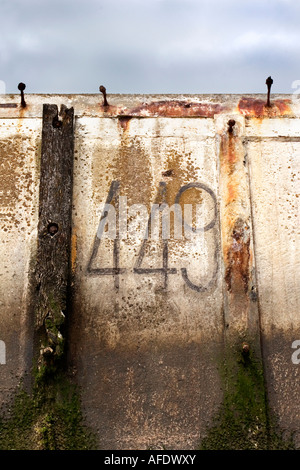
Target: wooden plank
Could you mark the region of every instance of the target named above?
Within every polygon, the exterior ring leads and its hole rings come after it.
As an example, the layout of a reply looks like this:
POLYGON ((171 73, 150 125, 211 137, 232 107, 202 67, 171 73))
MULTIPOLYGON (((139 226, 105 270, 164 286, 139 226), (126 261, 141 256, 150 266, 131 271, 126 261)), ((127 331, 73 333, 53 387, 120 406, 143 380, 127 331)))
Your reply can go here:
POLYGON ((63 327, 68 308, 69 264, 71 240, 71 221, 73 170, 74 138, 73 120, 74 116, 73 108, 68 109, 62 105, 59 116, 57 105, 45 104, 43 108, 43 117, 39 206, 38 242, 36 266, 37 296, 35 319, 37 342, 40 352, 40 364, 53 366, 62 355, 64 346, 63 327))

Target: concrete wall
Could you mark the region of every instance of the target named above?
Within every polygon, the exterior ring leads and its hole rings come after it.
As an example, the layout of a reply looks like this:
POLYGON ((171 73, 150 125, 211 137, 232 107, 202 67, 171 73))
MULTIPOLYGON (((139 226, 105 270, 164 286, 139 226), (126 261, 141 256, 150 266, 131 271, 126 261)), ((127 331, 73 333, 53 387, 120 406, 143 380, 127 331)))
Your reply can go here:
POLYGON ((31 358, 32 338, 30 331, 30 324, 27 312, 29 302, 28 287, 30 265, 35 248, 36 237, 39 177, 38 172, 40 143, 41 137, 41 120, 34 118, 24 119, 20 116, 7 119, 1 115, 0 126, 0 218, 1 232, 0 255, 1 264, 0 281, 0 338, 5 344, 5 352, 2 356, 3 365, 0 365, 0 402, 7 401, 10 395, 15 389, 31 358))
POLYGON ((167 448, 180 449, 195 448, 205 434, 222 401, 223 395, 219 366, 225 338, 228 342, 250 336, 261 343, 269 399, 283 429, 295 432, 295 442, 300 446, 299 365, 292 363, 292 342, 300 338, 299 279, 299 196, 300 110, 298 101, 286 96, 273 96, 271 108, 265 107, 265 96, 108 96, 109 107, 103 107, 101 95, 64 96, 28 95, 26 109, 10 105, 19 102, 19 97, 2 95, 0 102, 11 107, 0 107, 1 241, 0 338, 6 345, 6 364, 0 364, 0 400, 5 403, 24 372, 30 369, 33 337, 29 282, 34 266, 38 217, 39 168, 43 102, 73 106, 75 114, 75 143, 71 266, 72 274, 72 307, 69 319, 69 339, 68 360, 74 381, 81 386, 84 412, 88 423, 98 434, 101 447, 107 449, 167 448), (177 239, 172 231, 169 239, 143 239, 148 218, 142 218, 133 205, 140 204, 150 213, 152 204, 165 202, 170 207, 176 202, 201 208, 200 226, 192 219, 196 232, 190 232, 182 239, 177 239), (113 189, 113 205, 120 213, 119 198, 127 204, 128 230, 116 240, 99 239, 97 233, 105 202, 113 189))

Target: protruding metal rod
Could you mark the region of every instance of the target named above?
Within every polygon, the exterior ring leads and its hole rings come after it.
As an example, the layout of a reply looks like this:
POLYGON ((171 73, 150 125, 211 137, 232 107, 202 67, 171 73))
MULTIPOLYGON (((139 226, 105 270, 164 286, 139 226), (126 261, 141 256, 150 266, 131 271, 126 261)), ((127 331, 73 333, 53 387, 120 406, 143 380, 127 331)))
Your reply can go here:
POLYGON ((22 82, 18 84, 18 88, 21 92, 21 105, 24 109, 26 107, 26 103, 24 97, 24 91, 26 87, 26 85, 22 82))
POLYGON ((107 101, 106 94, 106 89, 105 87, 101 85, 99 88, 99 91, 103 94, 104 100, 103 105, 104 107, 108 107, 109 105, 107 101))
POLYGON ((267 107, 271 107, 270 98, 271 87, 273 83, 273 79, 269 76, 266 81, 266 84, 268 88, 267 107))

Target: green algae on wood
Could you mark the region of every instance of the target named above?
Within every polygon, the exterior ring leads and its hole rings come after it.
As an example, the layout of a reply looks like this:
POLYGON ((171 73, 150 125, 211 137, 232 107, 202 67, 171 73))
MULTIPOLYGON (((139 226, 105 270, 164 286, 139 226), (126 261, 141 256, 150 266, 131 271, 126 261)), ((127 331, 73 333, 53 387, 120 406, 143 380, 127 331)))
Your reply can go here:
POLYGON ((52 377, 38 377, 31 393, 27 393, 21 386, 9 408, 0 418, 0 450, 90 450, 96 448, 94 436, 85 424, 82 414, 79 393, 76 387, 61 372, 52 377))

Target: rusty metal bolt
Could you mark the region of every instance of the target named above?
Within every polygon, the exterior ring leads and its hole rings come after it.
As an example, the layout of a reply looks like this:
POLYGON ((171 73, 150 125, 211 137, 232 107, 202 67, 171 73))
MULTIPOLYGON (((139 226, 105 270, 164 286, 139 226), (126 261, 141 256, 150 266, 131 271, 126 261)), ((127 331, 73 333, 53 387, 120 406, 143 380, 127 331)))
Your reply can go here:
POLYGON ((106 89, 102 84, 99 88, 99 90, 103 95, 104 100, 103 105, 104 107, 108 107, 109 105, 107 101, 106 93, 106 89))
POLYGON ((267 107, 271 107, 270 99, 270 95, 271 89, 273 82, 273 80, 270 75, 266 80, 266 84, 268 89, 267 104, 267 107))
POLYGON ((47 230, 51 237, 53 237, 58 231, 58 224, 54 223, 49 223, 48 228, 47 226, 47 230))
POLYGON ((63 123, 62 121, 57 118, 59 117, 55 117, 52 122, 53 127, 58 129, 62 127, 63 123))
POLYGON ((245 343, 243 343, 242 348, 242 353, 244 357, 248 357, 250 352, 250 349, 249 344, 245 343))
POLYGON ((233 132, 233 127, 235 126, 236 122, 235 120, 231 119, 228 122, 228 131, 231 135, 233 132))
POLYGON ((21 92, 21 107, 25 108, 26 107, 26 103, 24 97, 24 91, 26 87, 27 86, 23 83, 21 81, 18 85, 19 92, 20 90, 21 92))

